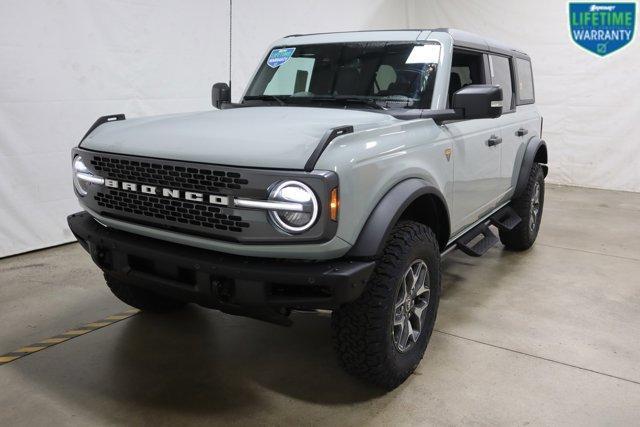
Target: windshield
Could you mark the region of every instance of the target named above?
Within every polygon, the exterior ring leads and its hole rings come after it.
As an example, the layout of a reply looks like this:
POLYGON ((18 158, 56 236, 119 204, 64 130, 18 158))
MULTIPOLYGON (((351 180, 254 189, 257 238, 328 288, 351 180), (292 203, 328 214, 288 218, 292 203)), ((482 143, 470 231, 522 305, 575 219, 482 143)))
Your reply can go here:
POLYGON ((437 65, 440 55, 440 46, 436 44, 392 43, 368 42, 364 43, 337 43, 278 47, 273 49, 260 67, 243 100, 254 100, 258 99, 276 101, 281 104, 317 101, 328 102, 360 103, 379 108, 430 108, 437 65))

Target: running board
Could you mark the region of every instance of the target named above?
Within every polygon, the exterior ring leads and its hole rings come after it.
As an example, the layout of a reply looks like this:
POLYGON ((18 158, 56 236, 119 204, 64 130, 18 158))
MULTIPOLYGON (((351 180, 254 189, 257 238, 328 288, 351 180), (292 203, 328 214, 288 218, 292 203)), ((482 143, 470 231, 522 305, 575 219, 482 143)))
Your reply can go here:
POLYGON ((506 206, 490 216, 489 221, 501 231, 510 231, 520 224, 522 220, 520 216, 509 206, 506 206))
POLYGON ((482 256, 485 253, 499 241, 498 237, 490 230, 488 222, 483 222, 472 229, 456 241, 456 247, 469 256, 478 257, 482 256), (482 239, 470 246, 471 242, 475 239, 482 234, 482 239))
POLYGON ((508 231, 512 230, 519 225, 522 220, 511 207, 506 206, 493 214, 488 218, 467 232, 459 238, 448 248, 442 253, 445 255, 454 250, 458 249, 470 256, 479 257, 483 255, 492 247, 500 241, 489 227, 492 225, 503 231, 508 231), (474 242, 481 235, 481 239, 474 242))

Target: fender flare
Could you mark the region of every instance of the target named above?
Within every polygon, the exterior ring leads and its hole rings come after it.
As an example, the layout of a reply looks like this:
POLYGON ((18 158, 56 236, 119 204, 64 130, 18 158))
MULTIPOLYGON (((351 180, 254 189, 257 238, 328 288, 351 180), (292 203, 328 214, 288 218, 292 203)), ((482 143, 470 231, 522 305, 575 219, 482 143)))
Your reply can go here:
MULTIPOLYGON (((527 144, 527 146, 523 157, 513 198, 515 198, 522 194, 526 188, 530 172, 539 150, 543 150, 542 155, 543 157, 539 163, 547 163, 547 146, 545 141, 540 139, 537 137, 532 137, 527 144)), ((544 165, 544 175, 546 176, 548 172, 548 167, 544 165)))
POLYGON ((444 197, 440 190, 423 179, 417 178, 411 178, 400 182, 390 189, 380 200, 368 218, 358 237, 356 242, 347 254, 348 257, 361 258, 370 258, 380 256, 387 240, 393 228, 407 208, 420 197, 426 195, 432 195, 439 199, 446 213, 447 239, 449 238, 450 226, 448 208, 444 197))

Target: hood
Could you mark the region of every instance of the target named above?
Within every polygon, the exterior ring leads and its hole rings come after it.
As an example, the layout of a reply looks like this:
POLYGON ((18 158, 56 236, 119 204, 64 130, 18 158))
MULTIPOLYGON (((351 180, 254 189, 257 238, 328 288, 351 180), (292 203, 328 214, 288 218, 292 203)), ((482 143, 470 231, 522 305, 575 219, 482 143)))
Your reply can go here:
POLYGON ((302 169, 327 130, 336 126, 353 125, 355 132, 392 123, 398 120, 388 115, 374 112, 333 108, 293 107, 247 107, 135 119, 105 123, 92 132, 81 144, 82 148, 113 153, 235 166, 292 169, 302 169))

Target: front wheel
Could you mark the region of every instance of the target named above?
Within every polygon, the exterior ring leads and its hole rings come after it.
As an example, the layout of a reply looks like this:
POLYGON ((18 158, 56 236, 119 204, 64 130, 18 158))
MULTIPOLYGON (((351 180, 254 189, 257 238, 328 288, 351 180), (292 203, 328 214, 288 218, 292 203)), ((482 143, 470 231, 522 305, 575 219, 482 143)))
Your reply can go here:
POLYGON ((332 314, 333 341, 341 364, 350 373, 367 381, 392 390, 405 381, 415 370, 423 356, 434 327, 440 294, 440 255, 438 242, 432 230, 424 225, 413 221, 404 221, 395 226, 365 291, 359 299, 343 306, 332 314))

